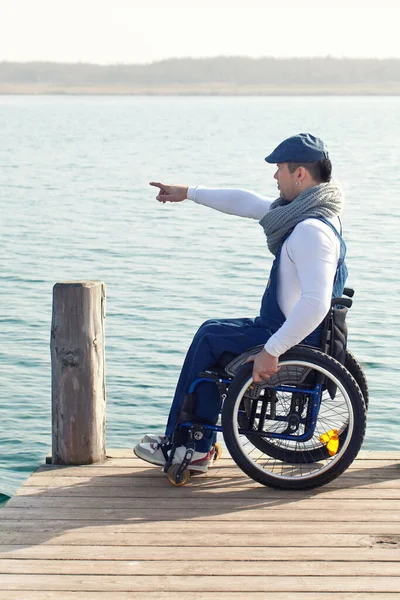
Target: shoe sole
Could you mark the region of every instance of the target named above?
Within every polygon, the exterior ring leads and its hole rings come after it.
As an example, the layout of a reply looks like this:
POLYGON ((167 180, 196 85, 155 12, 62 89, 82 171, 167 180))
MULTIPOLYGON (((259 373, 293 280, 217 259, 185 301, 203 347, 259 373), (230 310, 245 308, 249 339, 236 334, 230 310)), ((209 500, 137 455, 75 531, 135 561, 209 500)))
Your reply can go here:
POLYGON ((208 467, 204 469, 205 468, 193 469, 190 464, 188 468, 189 469, 191 476, 201 475, 207 473, 208 469, 208 467))
POLYGON ((189 471, 194 475, 207 473, 208 470, 211 465, 212 467, 212 460, 208 460, 203 463, 195 464, 197 463, 190 463, 188 466, 189 471))
POLYGON ((137 458, 138 457, 140 459, 145 461, 146 462, 155 466, 164 466, 165 462, 161 463, 152 461, 146 456, 141 456, 136 450, 136 448, 134 448, 133 451, 137 458))
MULTIPOLYGON (((208 470, 209 465, 205 466, 198 466, 189 464, 188 468, 191 474, 191 475, 195 476, 196 475, 200 475, 206 473, 208 470)), ((140 459, 154 466, 158 466, 162 467, 166 464, 164 463, 156 463, 151 461, 147 458, 143 456, 141 456, 134 450, 134 454, 140 459)))
MULTIPOLYGON (((208 471, 209 467, 213 465, 213 460, 212 458, 205 463, 196 465, 191 463, 187 466, 192 475, 198 475, 206 473, 208 471)), ((161 463, 157 462, 153 462, 147 455, 141 455, 137 452, 135 447, 133 450, 134 453, 138 458, 155 466, 159 466, 163 467, 165 464, 165 462, 161 463)), ((150 443, 156 441, 152 437, 150 443)), ((144 441, 147 436, 144 436, 141 443, 144 441)))

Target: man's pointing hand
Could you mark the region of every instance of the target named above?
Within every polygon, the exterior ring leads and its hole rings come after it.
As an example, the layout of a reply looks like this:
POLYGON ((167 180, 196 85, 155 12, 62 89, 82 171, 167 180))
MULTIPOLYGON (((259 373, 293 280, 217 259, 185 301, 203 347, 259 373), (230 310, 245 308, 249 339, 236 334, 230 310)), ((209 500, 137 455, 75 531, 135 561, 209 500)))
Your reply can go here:
POLYGON ((150 185, 159 188, 159 192, 156 198, 158 201, 163 203, 170 202, 181 202, 187 198, 188 186, 180 185, 171 185, 165 184, 158 182, 150 182, 150 185))

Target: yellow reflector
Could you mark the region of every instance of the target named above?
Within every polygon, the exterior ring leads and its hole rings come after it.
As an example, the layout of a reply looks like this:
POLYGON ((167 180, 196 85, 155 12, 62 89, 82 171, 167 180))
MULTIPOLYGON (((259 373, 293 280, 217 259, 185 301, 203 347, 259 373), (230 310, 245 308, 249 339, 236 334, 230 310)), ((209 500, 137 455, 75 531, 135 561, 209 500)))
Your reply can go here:
POLYGON ((339 446, 339 433, 337 429, 333 429, 319 436, 319 441, 324 444, 325 444, 328 450, 330 456, 334 456, 338 452, 339 446))

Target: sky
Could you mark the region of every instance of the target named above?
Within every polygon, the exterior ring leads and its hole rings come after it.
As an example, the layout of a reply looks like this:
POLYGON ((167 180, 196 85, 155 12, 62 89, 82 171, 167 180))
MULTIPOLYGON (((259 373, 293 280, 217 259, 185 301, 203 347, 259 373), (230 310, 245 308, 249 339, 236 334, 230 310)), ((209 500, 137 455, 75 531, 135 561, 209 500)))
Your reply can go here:
POLYGON ((400 7, 400 0, 262 0, 0 0, 0 61, 26 61, 87 62, 102 64, 133 63, 147 63, 173 57, 247 56, 254 57, 272 56, 277 57, 328 56, 339 57, 373 57, 377 58, 400 57, 399 27, 397 14, 400 7))

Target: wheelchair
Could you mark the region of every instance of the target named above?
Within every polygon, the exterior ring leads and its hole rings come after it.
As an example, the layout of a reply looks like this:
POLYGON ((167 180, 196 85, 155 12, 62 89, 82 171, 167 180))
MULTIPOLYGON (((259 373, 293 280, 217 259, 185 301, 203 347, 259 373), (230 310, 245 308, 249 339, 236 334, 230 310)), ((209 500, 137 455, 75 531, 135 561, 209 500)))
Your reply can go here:
MULTIPOLYGON (((323 323, 320 347, 297 345, 279 358, 279 371, 261 384, 252 381, 253 362, 246 362, 249 357, 262 350, 263 346, 257 346, 236 357, 229 356, 225 364, 201 373, 191 386, 183 404, 171 442, 171 450, 164 468, 170 482, 177 486, 185 485, 191 477, 190 464, 194 452, 195 442, 202 439, 206 430, 222 433, 228 451, 239 468, 252 479, 266 486, 288 490, 304 490, 327 484, 345 471, 356 458, 364 438, 369 397, 367 380, 364 371, 352 353, 347 350, 344 342, 340 362, 334 358, 335 316, 342 310, 344 315, 351 306, 354 289, 344 288, 344 297, 332 299, 331 308, 323 323), (197 386, 206 381, 217 384, 221 400, 220 418, 215 424, 202 422, 194 417, 197 386), (188 433, 187 451, 181 464, 171 464, 183 430, 188 433)), ((216 442, 214 460, 220 457, 223 448, 216 442)))

